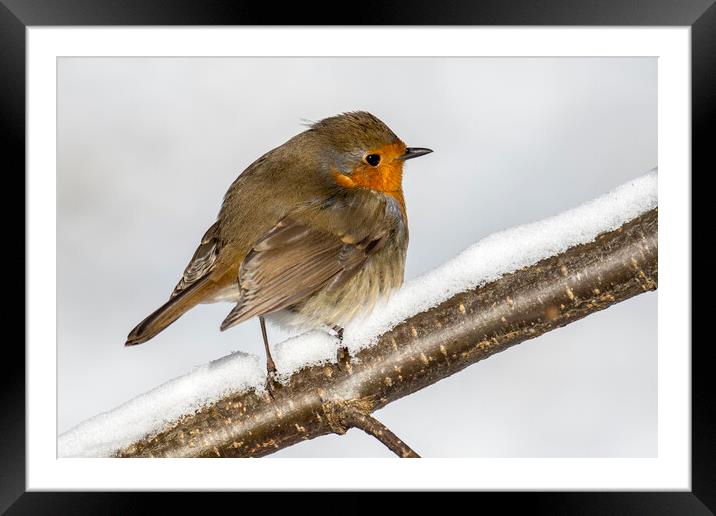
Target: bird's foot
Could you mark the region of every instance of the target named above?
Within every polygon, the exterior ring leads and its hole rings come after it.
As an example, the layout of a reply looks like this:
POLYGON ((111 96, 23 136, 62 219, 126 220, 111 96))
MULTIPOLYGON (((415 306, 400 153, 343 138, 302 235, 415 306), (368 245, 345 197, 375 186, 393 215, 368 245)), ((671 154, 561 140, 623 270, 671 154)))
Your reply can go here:
POLYGON ((272 399, 275 399, 275 395, 279 389, 280 391, 281 385, 277 379, 277 371, 275 363, 267 347, 266 349, 267 353, 267 363, 266 361, 267 371, 266 388, 268 392, 272 399))
POLYGON ((337 359, 338 365, 340 369, 345 370, 347 365, 350 361, 350 354, 348 348, 342 344, 343 340, 344 329, 339 326, 333 326, 332 328, 339 340, 342 345, 338 348, 337 355, 337 359))
POLYGON ((336 335, 341 343, 342 343, 344 330, 342 327, 336 325, 331 328, 336 334, 336 335))
POLYGON ((350 352, 346 346, 339 346, 337 353, 337 359, 338 365, 340 369, 345 370, 350 362, 350 352))
POLYGON ((275 374, 275 370, 273 371, 268 371, 267 374, 266 385, 266 389, 269 395, 272 399, 276 399, 276 394, 281 390, 282 386, 276 378, 275 374))

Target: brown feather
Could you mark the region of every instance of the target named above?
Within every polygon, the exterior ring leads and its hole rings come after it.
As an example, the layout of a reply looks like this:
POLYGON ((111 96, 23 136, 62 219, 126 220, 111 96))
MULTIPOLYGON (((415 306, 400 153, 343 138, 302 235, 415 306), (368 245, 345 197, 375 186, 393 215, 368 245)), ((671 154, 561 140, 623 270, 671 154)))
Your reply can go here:
POLYGON ((204 276, 185 289, 174 295, 165 303, 142 321, 129 333, 125 346, 130 346, 143 343, 151 339, 175 321, 187 311, 203 301, 205 297, 206 287, 210 285, 207 281, 208 277, 204 276))
POLYGON ((209 228, 202 238, 200 243, 193 256, 186 268, 181 279, 169 297, 173 298, 190 286, 211 272, 215 264, 220 251, 219 232, 219 220, 209 228))
POLYGON ((325 286, 334 279, 336 286, 345 284, 375 251, 382 247, 376 244, 385 238, 385 232, 367 236, 356 244, 350 243, 351 239, 325 231, 314 229, 288 218, 281 221, 256 243, 240 267, 239 280, 242 299, 226 318, 220 328, 224 330, 256 315, 263 315, 280 310, 296 303, 325 286))

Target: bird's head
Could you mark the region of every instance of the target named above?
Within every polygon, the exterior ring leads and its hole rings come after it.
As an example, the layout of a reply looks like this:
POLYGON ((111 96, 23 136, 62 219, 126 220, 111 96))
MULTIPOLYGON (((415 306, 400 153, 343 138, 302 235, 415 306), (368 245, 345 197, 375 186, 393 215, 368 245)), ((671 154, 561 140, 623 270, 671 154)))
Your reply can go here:
POLYGON ((313 124, 309 130, 321 142, 322 156, 329 169, 329 173, 337 185, 346 188, 365 188, 391 195, 399 195, 402 191, 402 178, 404 161, 433 152, 428 148, 408 147, 395 134, 391 129, 375 116, 367 112, 357 111, 342 114, 321 120, 313 124))

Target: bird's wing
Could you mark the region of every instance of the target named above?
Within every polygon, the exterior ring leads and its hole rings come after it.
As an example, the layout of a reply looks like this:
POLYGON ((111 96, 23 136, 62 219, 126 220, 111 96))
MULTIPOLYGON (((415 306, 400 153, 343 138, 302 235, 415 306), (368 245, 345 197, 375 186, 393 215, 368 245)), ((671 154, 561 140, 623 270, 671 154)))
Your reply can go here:
POLYGON ((213 269, 220 249, 219 230, 219 222, 217 221, 209 228, 202 238, 200 243, 193 256, 186 268, 181 279, 169 298, 173 298, 209 274, 213 269))
POLYGON ((369 257, 383 247, 387 240, 388 230, 377 231, 356 241, 356 236, 349 234, 337 234, 312 228, 286 217, 255 243, 241 265, 239 275, 239 283, 241 290, 241 300, 221 324, 222 331, 254 316, 270 313, 291 305, 322 288, 334 289, 343 284, 359 271, 369 257))

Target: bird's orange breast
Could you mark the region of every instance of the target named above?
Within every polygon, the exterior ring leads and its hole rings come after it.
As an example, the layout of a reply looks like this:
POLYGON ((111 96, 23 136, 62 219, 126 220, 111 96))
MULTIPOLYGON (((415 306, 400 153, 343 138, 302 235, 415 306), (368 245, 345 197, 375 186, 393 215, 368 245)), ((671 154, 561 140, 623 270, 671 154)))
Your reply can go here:
POLYGON ((391 143, 369 152, 369 154, 378 154, 382 157, 380 163, 376 166, 372 166, 367 163, 361 163, 354 168, 350 175, 336 171, 332 172, 336 183, 345 188, 366 188, 389 195, 397 200, 405 215, 405 206, 402 188, 403 164, 401 157, 405 152, 406 147, 403 142, 391 143))

